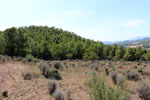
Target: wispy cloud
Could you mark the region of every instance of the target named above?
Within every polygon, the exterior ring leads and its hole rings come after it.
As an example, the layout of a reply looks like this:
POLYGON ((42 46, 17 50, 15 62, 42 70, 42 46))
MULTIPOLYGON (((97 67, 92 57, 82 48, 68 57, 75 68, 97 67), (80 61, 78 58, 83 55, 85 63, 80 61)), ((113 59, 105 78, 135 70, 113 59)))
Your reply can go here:
POLYGON ((122 24, 123 26, 132 27, 141 26, 139 25, 145 24, 145 20, 140 19, 136 19, 134 20, 130 20, 122 24))

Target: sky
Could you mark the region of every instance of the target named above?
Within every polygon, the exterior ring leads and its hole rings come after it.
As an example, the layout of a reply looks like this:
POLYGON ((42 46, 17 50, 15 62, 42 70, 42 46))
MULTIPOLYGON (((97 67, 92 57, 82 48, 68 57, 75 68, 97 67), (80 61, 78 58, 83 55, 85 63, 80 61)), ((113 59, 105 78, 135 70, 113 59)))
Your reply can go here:
POLYGON ((53 26, 57 28, 61 28, 68 31, 73 32, 83 37, 97 41, 116 41, 125 40, 137 37, 150 36, 150 0, 0 0, 0 30, 2 31, 8 28, 13 27, 18 27, 34 25, 41 26, 47 26, 51 27, 53 26))

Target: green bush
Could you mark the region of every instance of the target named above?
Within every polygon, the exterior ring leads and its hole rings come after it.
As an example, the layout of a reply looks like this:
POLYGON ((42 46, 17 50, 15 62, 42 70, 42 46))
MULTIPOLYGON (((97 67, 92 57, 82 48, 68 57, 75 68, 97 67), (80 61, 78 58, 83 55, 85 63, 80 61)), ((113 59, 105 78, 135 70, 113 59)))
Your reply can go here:
POLYGON ((113 71, 117 70, 116 69, 113 65, 112 70, 113 71))
POLYGON ((114 88, 112 86, 108 85, 106 81, 105 82, 104 77, 102 78, 103 77, 98 77, 94 76, 92 79, 87 82, 87 85, 90 91, 90 92, 92 99, 93 100, 128 100, 130 96, 128 92, 122 89, 122 87, 118 87, 114 88))
POLYGON ((138 71, 136 72, 140 72, 139 73, 144 71, 142 70, 144 69, 140 68, 135 69, 138 71))
POLYGON ((136 69, 138 67, 135 65, 132 67, 136 69))
POLYGON ((32 62, 34 58, 32 55, 28 54, 29 55, 25 55, 27 56, 25 57, 27 62, 32 62))
POLYGON ((57 70, 51 70, 53 71, 48 70, 45 76, 46 78, 51 79, 61 80, 61 77, 57 70))
POLYGON ((0 100, 4 99, 3 98, 2 94, 0 94, 0 100))

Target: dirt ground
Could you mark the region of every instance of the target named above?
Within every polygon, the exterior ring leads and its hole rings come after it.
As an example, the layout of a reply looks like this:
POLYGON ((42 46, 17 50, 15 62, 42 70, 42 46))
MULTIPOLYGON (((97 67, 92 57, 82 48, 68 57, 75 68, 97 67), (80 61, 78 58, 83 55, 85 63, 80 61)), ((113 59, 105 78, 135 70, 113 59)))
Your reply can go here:
MULTIPOLYGON (((48 79, 42 78, 37 78, 30 80, 24 80, 21 74, 22 70, 28 66, 18 63, 3 63, 5 64, 0 64, 0 93, 3 93, 4 91, 8 91, 8 97, 3 99, 4 100, 54 100, 54 98, 50 96, 48 91, 47 86, 48 79)), ((84 85, 84 83, 88 76, 75 74, 68 75, 64 72, 65 73, 61 73, 61 75, 63 80, 59 81, 56 81, 58 86, 59 87, 63 90, 66 91, 64 90, 70 89, 72 93, 72 99, 75 100, 90 100, 90 97, 86 88, 84 85)))
MULTIPOLYGON (((42 78, 44 77, 35 78, 31 80, 24 80, 22 75, 22 71, 26 69, 29 65, 24 64, 17 62, 9 62, 1 64, 0 65, 0 93, 2 93, 6 91, 8 91, 8 97, 3 98, 3 100, 55 100, 51 95, 50 97, 49 92, 47 88, 47 84, 49 80, 50 79, 42 78)), ((85 87, 85 82, 91 77, 91 73, 95 70, 92 70, 88 67, 87 67, 90 62, 82 61, 75 61, 69 62, 68 60, 68 66, 72 66, 72 64, 75 64, 75 67, 70 67, 61 71, 59 71, 61 76, 62 76, 62 80, 58 81, 54 81, 56 82, 58 87, 63 91, 71 90, 71 94, 72 100, 91 100, 89 92, 86 86, 85 87)), ((132 67, 135 65, 137 65, 137 62, 126 62, 125 65, 127 67, 121 67, 120 69, 120 64, 122 64, 122 62, 116 62, 112 64, 116 68, 118 72, 122 72, 128 69, 135 71, 137 71, 132 67)), ((141 100, 138 96, 136 90, 136 88, 138 84, 138 82, 131 81, 127 81, 127 85, 129 90, 132 90, 133 93, 131 97, 131 100, 141 100)), ((150 72, 150 64, 146 64, 146 68, 143 67, 145 64, 137 66, 144 68, 144 71, 149 72, 150 72)), ((101 66, 108 66, 109 62, 95 62, 97 63, 101 66)), ((149 77, 146 77, 141 75, 142 79, 147 82, 149 82, 149 77)), ((108 79, 110 82, 111 85, 111 80, 109 76, 108 79)))

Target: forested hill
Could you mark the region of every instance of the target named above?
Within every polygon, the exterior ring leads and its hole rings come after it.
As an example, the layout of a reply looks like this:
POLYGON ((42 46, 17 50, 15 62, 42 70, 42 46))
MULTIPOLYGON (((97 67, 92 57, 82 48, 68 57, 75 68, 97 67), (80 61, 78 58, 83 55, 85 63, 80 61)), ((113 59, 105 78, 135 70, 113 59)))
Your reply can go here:
POLYGON ((44 59, 65 59, 69 58, 78 59, 82 59, 84 51, 93 45, 97 44, 102 45, 104 45, 103 44, 99 42, 95 42, 91 40, 83 38, 71 32, 65 31, 64 31, 61 29, 56 28, 52 27, 51 28, 44 26, 31 26, 29 27, 21 27, 17 29, 13 27, 14 28, 10 28, 2 32, 0 32, 0 52, 1 54, 5 54, 11 56, 25 56, 30 54, 31 55, 37 58, 44 59))
POLYGON ((52 27, 42 26, 30 26, 28 27, 23 27, 17 28, 13 27, 0 32, 0 54, 2 54, 12 56, 33 57, 41 59, 51 60, 60 59, 97 59, 104 60, 108 59, 110 60, 115 59, 119 60, 121 59, 133 61, 138 60, 150 60, 150 52, 141 48, 129 48, 127 49, 122 46, 117 46, 115 43, 113 46, 107 45, 105 45, 101 42, 95 42, 95 41, 83 38, 71 32, 65 31, 64 30, 52 27))

